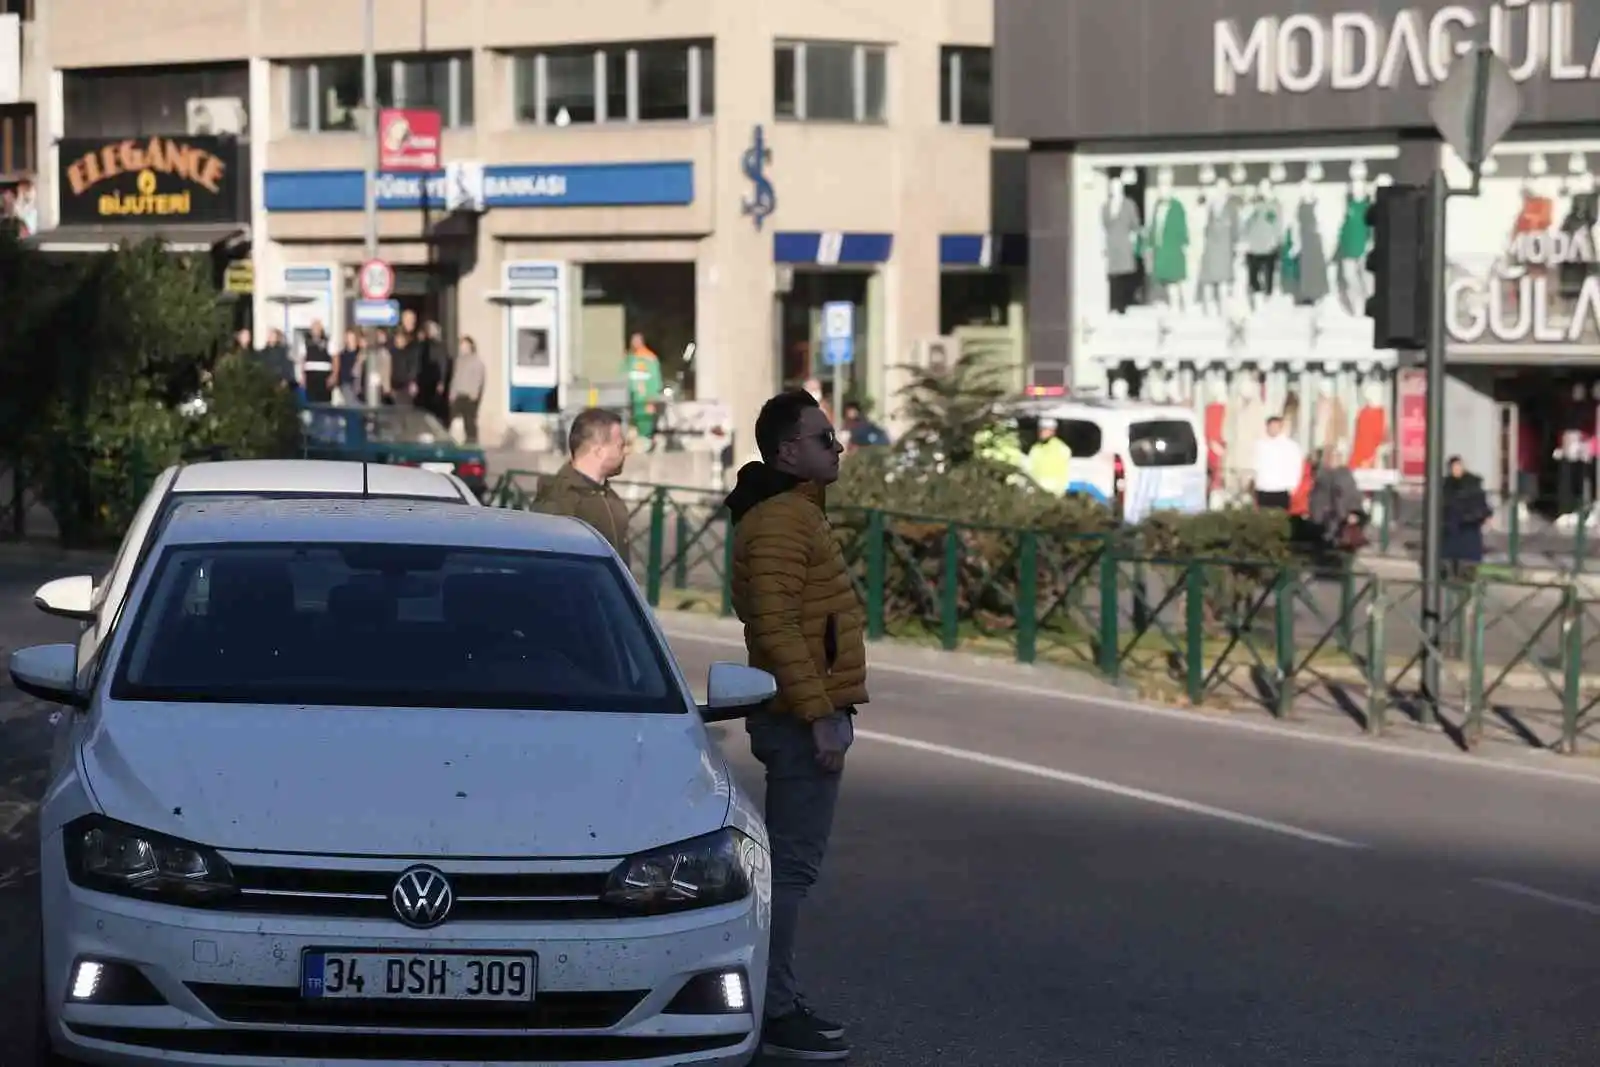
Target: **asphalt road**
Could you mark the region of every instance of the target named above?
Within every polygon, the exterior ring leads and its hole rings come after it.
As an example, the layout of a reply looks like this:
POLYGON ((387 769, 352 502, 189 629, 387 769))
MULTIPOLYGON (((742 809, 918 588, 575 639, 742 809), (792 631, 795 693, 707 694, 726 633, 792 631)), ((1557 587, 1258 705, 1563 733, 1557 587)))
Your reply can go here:
MULTIPOLYGON (((803 973, 819 1006, 851 1024, 858 1064, 873 1067, 1012 1067, 1017 1064, 1172 1065, 1583 1065, 1595 1063, 1596 1018, 1590 994, 1600 938, 1600 778, 1568 779, 1107 706, 1007 686, 1006 674, 922 676, 880 667, 873 674, 830 856, 804 932, 803 973)), ((15 700, 0 708, 0 925, 0 1067, 29 1065, 36 905, 31 822, 7 830, 5 799, 38 795, 44 710, 15 700)), ((0 640, 9 648, 71 632, 34 614, 26 593, 45 575, 0 567, 0 640)), ((712 659, 740 657, 724 638, 674 637, 690 680, 702 680, 712 659)), ((759 783, 737 723, 725 740, 747 782, 759 783)))

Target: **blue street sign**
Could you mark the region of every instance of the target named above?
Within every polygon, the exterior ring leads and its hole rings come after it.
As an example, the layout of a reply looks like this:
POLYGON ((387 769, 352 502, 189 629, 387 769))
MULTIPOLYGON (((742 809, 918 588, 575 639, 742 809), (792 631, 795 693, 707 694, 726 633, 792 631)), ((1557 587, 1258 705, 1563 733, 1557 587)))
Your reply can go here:
POLYGON ((387 300, 358 300, 355 305, 354 316, 356 325, 362 327, 394 327, 400 323, 400 306, 396 299, 387 300))
POLYGON ((855 333, 854 322, 854 304, 848 301, 832 301, 824 304, 822 318, 823 364, 830 367, 848 365, 853 362, 855 333))

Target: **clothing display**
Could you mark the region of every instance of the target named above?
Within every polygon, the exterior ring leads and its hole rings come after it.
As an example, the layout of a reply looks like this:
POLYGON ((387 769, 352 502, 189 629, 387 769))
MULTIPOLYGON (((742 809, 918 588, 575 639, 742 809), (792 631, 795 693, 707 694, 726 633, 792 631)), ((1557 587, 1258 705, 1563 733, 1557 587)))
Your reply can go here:
POLYGON ((1215 198, 1207 205, 1203 247, 1197 280, 1200 285, 1224 285, 1232 282, 1234 276, 1235 248, 1239 242, 1240 226, 1240 214, 1237 201, 1230 198, 1215 198))
POLYGON ((1348 467, 1355 469, 1371 469, 1377 467, 1380 453, 1387 440, 1387 413, 1382 406, 1368 405, 1361 408, 1356 417, 1348 467))
POLYGON ((1297 207, 1293 243, 1285 248, 1289 261, 1285 267, 1286 289, 1289 277, 1293 277, 1292 291, 1297 304, 1306 305, 1318 303, 1329 294, 1328 262, 1322 240, 1315 201, 1304 201, 1297 207))
POLYGON ((1106 255, 1106 270, 1109 275, 1131 274, 1137 270, 1137 261, 1139 221, 1137 210, 1131 200, 1121 195, 1115 195, 1102 207, 1102 218, 1106 255))
POLYGON ((1286 232, 1281 205, 1275 200, 1259 196, 1252 203, 1244 224, 1243 240, 1245 245, 1249 288, 1252 293, 1269 294, 1273 292, 1276 271, 1286 232))
POLYGON ((1169 285, 1184 282, 1188 275, 1187 251, 1190 238, 1185 207, 1181 202, 1171 197, 1163 197, 1156 200, 1151 211, 1148 241, 1150 252, 1150 271, 1152 280, 1157 284, 1169 285))
POLYGON ((1226 453, 1227 403, 1220 401, 1214 401, 1206 405, 1204 416, 1204 428, 1208 459, 1207 464, 1209 489, 1213 491, 1223 487, 1223 469, 1226 453))
POLYGON ((1227 451, 1224 464, 1230 484, 1241 486, 1252 478, 1256 444, 1265 435, 1265 421, 1268 413, 1258 384, 1253 383, 1232 398, 1228 406, 1227 451))
MULTIPOLYGON (((1567 213, 1560 226, 1561 232, 1569 236, 1588 230, 1592 242, 1594 228, 1600 220, 1600 192, 1575 193, 1567 213)), ((1559 269, 1559 291, 1561 296, 1568 299, 1576 299, 1580 294, 1584 282, 1594 271, 1594 263, 1589 261, 1563 263, 1559 269)))
POLYGON ((1340 446, 1346 439, 1349 424, 1346 408, 1342 400, 1335 396, 1322 396, 1316 401, 1313 410, 1311 430, 1311 448, 1315 451, 1326 451, 1340 446))
POLYGON ((1367 197, 1357 198, 1352 194, 1347 196, 1345 213, 1340 229, 1336 246, 1335 258, 1339 260, 1364 260, 1368 253, 1371 235, 1370 225, 1366 219, 1372 201, 1367 197))

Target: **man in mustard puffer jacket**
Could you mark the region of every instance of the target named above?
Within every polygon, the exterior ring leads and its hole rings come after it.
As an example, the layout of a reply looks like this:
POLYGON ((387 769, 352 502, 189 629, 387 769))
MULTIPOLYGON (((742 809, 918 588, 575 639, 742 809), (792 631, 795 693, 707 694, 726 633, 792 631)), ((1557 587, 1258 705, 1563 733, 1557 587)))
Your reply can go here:
POLYGON ((838 479, 841 445, 825 413, 811 394, 796 389, 768 400, 756 422, 755 437, 762 460, 744 465, 726 502, 733 524, 732 590, 734 607, 744 626, 749 664, 775 675, 779 692, 772 703, 746 720, 753 752, 767 769, 766 820, 772 849, 773 897, 767 995, 762 1042, 765 1055, 821 1061, 847 1058, 843 1027, 814 1013, 800 994, 793 968, 795 933, 800 906, 816 880, 828 843, 845 755, 854 736, 851 715, 867 700, 864 613, 825 513, 824 488, 838 479))

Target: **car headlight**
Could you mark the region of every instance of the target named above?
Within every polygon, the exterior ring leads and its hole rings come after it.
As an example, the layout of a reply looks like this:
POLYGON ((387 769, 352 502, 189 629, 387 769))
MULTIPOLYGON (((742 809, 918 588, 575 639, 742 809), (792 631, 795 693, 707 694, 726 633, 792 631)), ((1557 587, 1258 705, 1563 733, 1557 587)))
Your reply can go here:
POLYGON ((638 912, 653 914, 707 907, 741 900, 751 893, 755 876, 765 862, 765 853, 759 843, 734 828, 726 827, 714 833, 631 856, 611 871, 602 899, 605 903, 638 912))
POLYGON ((212 849, 96 816, 88 816, 67 825, 64 840, 69 878, 79 886, 104 892, 189 906, 213 905, 237 894, 235 879, 228 863, 212 849))

